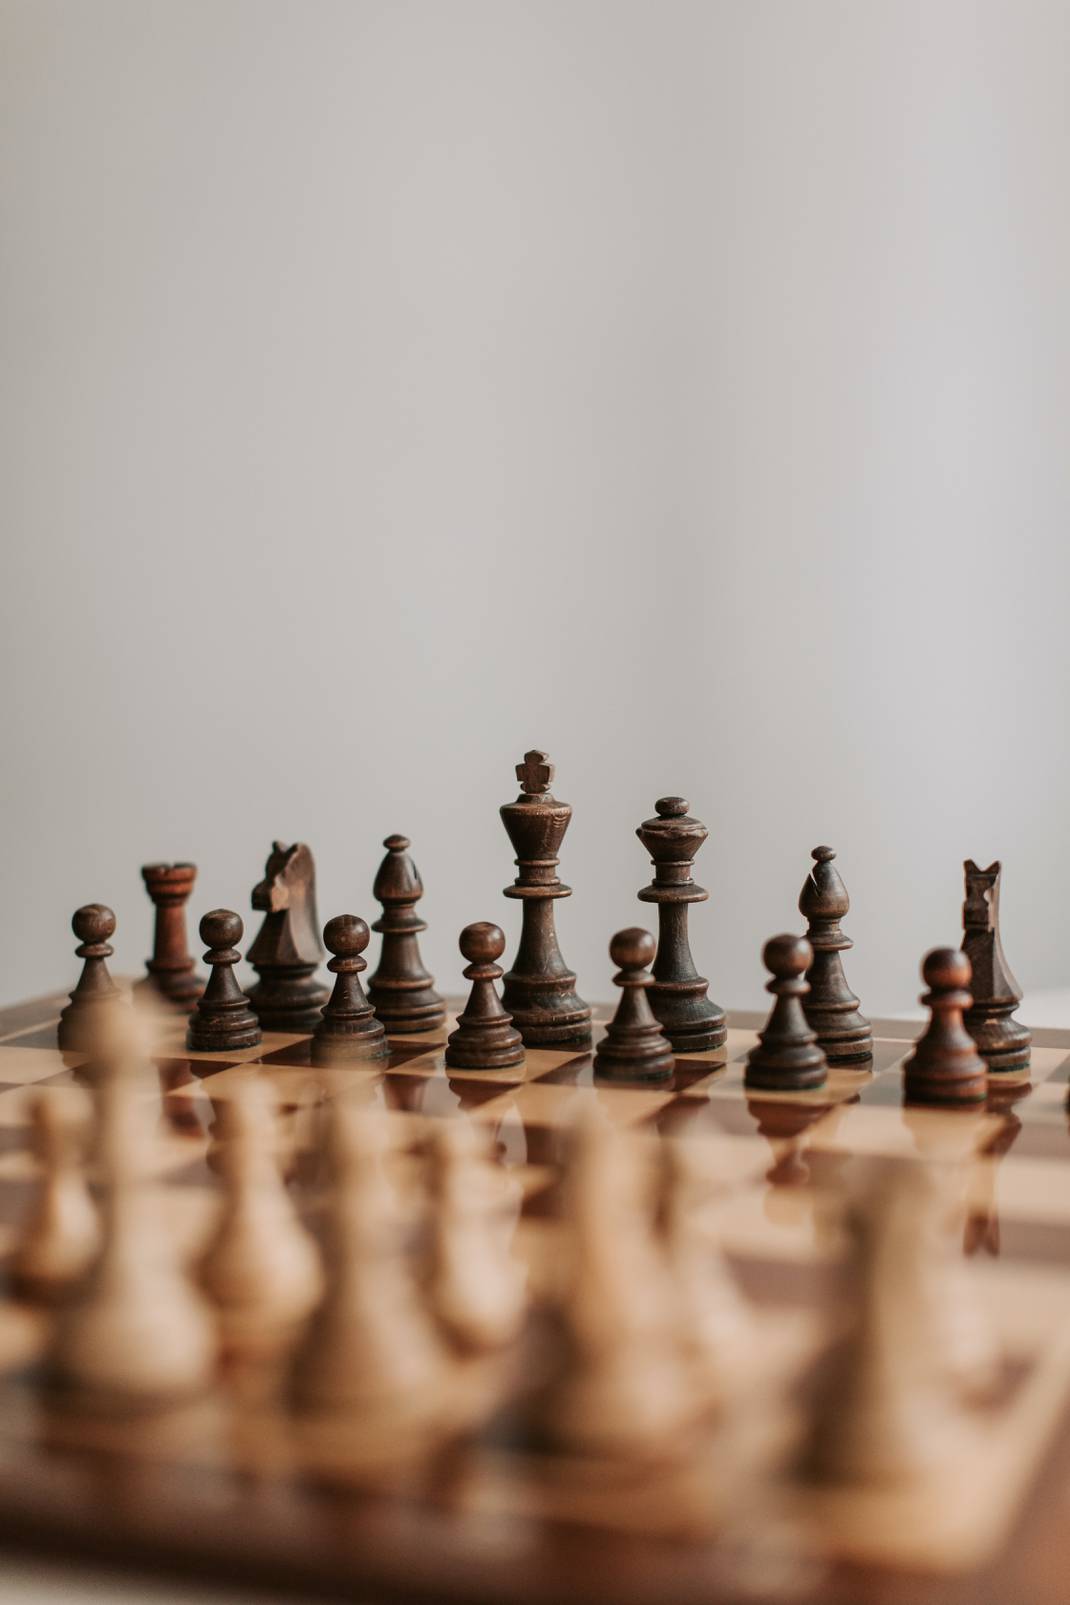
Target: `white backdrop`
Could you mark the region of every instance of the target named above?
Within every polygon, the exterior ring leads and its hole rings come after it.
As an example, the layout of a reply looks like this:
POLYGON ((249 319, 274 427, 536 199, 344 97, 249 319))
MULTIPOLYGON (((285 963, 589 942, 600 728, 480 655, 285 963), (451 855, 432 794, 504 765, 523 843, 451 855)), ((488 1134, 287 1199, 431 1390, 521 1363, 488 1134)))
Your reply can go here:
POLYGON ((921 952, 958 934, 962 857, 1005 859, 1004 940, 1022 982, 1039 988, 1065 979, 1064 934, 1070 355, 1070 9, 1058 0, 807 1, 461 0, 0 0, 2 729, 4 1000, 74 980, 70 911, 93 898, 118 911, 117 967, 139 967, 152 923, 137 869, 148 858, 193 857, 202 867, 195 908, 247 905, 273 836, 307 839, 319 858, 320 914, 366 913, 383 835, 407 831, 427 885, 425 957, 445 988, 459 985, 458 927, 493 916, 515 937, 518 907, 499 896, 514 869, 496 807, 515 793, 512 766, 530 744, 549 748, 575 814, 561 866, 576 895, 558 910, 563 949, 589 999, 609 994, 608 935, 651 914, 633 899, 649 868, 633 832, 659 794, 682 791, 712 831, 698 868, 714 897, 693 916, 694 947, 723 1004, 759 1001, 761 941, 793 925, 811 846, 831 841, 852 894, 850 979, 873 1012, 911 1006, 921 952))

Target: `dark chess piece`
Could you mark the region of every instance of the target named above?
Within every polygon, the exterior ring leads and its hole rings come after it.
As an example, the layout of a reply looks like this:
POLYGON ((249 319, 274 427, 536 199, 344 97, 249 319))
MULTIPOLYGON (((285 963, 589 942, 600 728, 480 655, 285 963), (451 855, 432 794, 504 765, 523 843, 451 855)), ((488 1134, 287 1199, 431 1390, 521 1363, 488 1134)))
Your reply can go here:
POLYGON ((1012 1016, 1023 994, 1008 965, 1002 948, 999 924, 999 898, 1002 869, 999 860, 982 870, 971 859, 964 862, 966 896, 963 908, 964 939, 963 949, 972 966, 971 990, 973 1001, 964 1016, 964 1023, 991 1073, 1027 1069, 1030 1062, 1031 1033, 1012 1016))
POLYGON ((111 909, 98 902, 79 907, 72 919, 72 929, 80 941, 75 954, 84 961, 80 977, 60 1017, 57 1038, 59 1048, 65 1052, 91 1053, 100 1046, 104 1021, 109 1008, 119 998, 119 990, 109 972, 106 960, 114 954, 110 939, 116 928, 116 917, 111 909))
POLYGON ((545 753, 532 749, 515 769, 522 790, 516 801, 501 806, 500 813, 514 849, 519 872, 513 884, 505 889, 504 895, 522 900, 522 931, 513 967, 504 977, 502 999, 527 1047, 584 1048, 591 1043, 591 1008, 575 993, 575 974, 566 968, 555 930, 554 899, 571 896, 571 889, 557 878, 558 853, 572 815, 571 806, 555 799, 549 790, 555 772, 545 753))
POLYGON ((368 966, 362 955, 370 940, 370 929, 363 919, 347 914, 332 918, 323 929, 324 943, 333 956, 326 967, 337 976, 332 994, 322 1011, 322 1017, 312 1036, 310 1057, 315 1065, 334 1065, 356 1061, 376 1061, 388 1058, 389 1048, 384 1025, 377 1019, 361 984, 360 975, 368 966))
POLYGON ((222 908, 205 913, 199 924, 199 936, 207 949, 203 960, 212 968, 206 988, 191 1014, 187 1030, 187 1048, 199 1052, 227 1052, 254 1046, 261 1042, 260 1025, 236 979, 233 967, 242 957, 236 945, 241 940, 244 928, 242 918, 236 913, 222 908))
POLYGON ((922 977, 928 989, 919 1001, 930 1009, 931 1019, 903 1066, 905 1096, 909 1102, 957 1105, 983 1103, 987 1096, 986 1066, 962 1020, 972 1001, 970 992, 971 968, 967 955, 952 948, 937 948, 927 953, 922 966, 922 977))
POLYGON ((646 820, 635 832, 651 857, 656 872, 652 883, 638 892, 639 900, 658 903, 659 933, 652 983, 647 991, 651 1009, 675 1053, 704 1052, 724 1045, 727 1034, 724 1011, 708 998, 708 981, 698 973, 691 952, 688 933, 689 904, 708 900, 708 892, 692 880, 691 862, 709 834, 705 825, 689 815, 689 803, 681 797, 665 797, 655 803, 656 817, 646 820))
POLYGON ((774 978, 765 987, 776 998, 767 1023, 759 1035, 759 1042, 748 1054, 744 1080, 746 1087, 782 1091, 808 1090, 822 1086, 827 1078, 826 1058, 806 1020, 802 1002, 808 991, 805 973, 813 961, 813 951, 808 939, 784 933, 769 940, 763 950, 763 962, 774 978))
POLYGON ((872 1059, 873 1044, 870 1024, 859 1011, 859 1000, 848 987, 840 954, 853 946, 839 924, 850 908, 849 897, 840 876, 832 862, 836 855, 832 847, 818 846, 811 853, 815 863, 800 894, 798 909, 808 920, 807 937, 815 955, 806 977, 810 989, 802 1004, 805 1015, 828 1062, 835 1064, 864 1064, 872 1059))
POLYGON ((425 891, 417 869, 408 853, 409 839, 397 834, 386 837, 383 844, 388 849, 373 884, 373 894, 383 907, 383 914, 370 928, 382 935, 379 965, 369 981, 367 992, 376 1014, 390 1034, 407 1034, 435 1030, 446 1022, 444 999, 434 990, 433 978, 423 966, 417 938, 428 926, 416 913, 415 905, 425 891))
POLYGON ((611 960, 619 968, 613 982, 622 989, 617 1010, 594 1054, 594 1072, 597 1078, 630 1081, 665 1081, 672 1077, 676 1066, 673 1051, 651 1009, 647 993, 652 983, 648 970, 656 955, 653 935, 641 928, 631 927, 616 933, 609 946, 611 960))
POLYGON ((193 959, 188 950, 186 930, 185 908, 196 879, 196 866, 188 863, 157 863, 143 866, 141 872, 148 893, 155 907, 153 956, 146 961, 147 978, 140 984, 180 1008, 189 1010, 203 991, 203 982, 195 972, 193 959))
POLYGON ((288 846, 276 840, 266 864, 264 877, 252 891, 252 908, 266 916, 246 956, 260 978, 249 990, 249 1001, 264 1029, 300 1034, 315 1030, 329 991, 313 977, 323 957, 316 914, 314 857, 303 842, 288 846))
POLYGON ((504 950, 505 938, 501 928, 490 922, 478 922, 464 927, 459 940, 460 951, 468 962, 463 974, 472 983, 469 997, 455 1029, 449 1036, 445 1052, 445 1064, 451 1068, 490 1070, 523 1065, 525 1057, 523 1041, 498 997, 494 984, 503 974, 497 962, 504 950))

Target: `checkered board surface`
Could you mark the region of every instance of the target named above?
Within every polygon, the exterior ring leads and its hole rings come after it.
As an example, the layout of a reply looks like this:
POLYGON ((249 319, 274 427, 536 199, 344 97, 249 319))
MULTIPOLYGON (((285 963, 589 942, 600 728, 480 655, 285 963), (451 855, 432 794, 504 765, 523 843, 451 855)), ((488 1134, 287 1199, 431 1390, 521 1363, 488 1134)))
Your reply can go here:
MULTIPOLYGON (((554 1257, 555 1200, 564 1132, 581 1106, 595 1101, 609 1121, 640 1143, 701 1143, 718 1188, 712 1219, 755 1320, 754 1389, 782 1402, 757 1432, 776 1434, 791 1416, 791 1377, 814 1359, 834 1284, 836 1202, 870 1167, 929 1161, 944 1169, 957 1198, 960 1265, 1007 1353, 1007 1384, 976 1413, 959 1467, 938 1498, 850 1493, 805 1496, 768 1486, 730 1520, 719 1503, 724 1456, 656 1489, 611 1466, 585 1473, 485 1444, 442 1492, 378 1470, 355 1477, 326 1538, 316 1481, 262 1401, 221 1430, 219 1411, 152 1425, 50 1419, 33 1390, 33 1367, 45 1343, 45 1318, 8 1298, 0 1308, 0 1531, 40 1526, 49 1539, 108 1532, 115 1548, 139 1559, 234 1570, 235 1533, 249 1574, 414 1592, 435 1579, 444 1597, 529 1600, 540 1593, 515 1567, 516 1556, 583 1545, 581 1574, 566 1576, 572 1598, 600 1597, 590 1557, 613 1567, 640 1548, 629 1591, 643 1597, 774 1599, 788 1573, 794 1599, 847 1599, 859 1572, 881 1571, 882 1599, 902 1600, 886 1577, 926 1575, 932 1587, 1012 1566, 1061 1428, 1070 1382, 1070 1196, 1065 1177, 1070 1033, 1038 1032, 1029 1073, 993 1078, 987 1107, 949 1111, 904 1106, 900 1070, 914 1027, 888 1023, 878 1032, 872 1071, 832 1070, 825 1088, 803 1094, 747 1094, 742 1073, 758 1020, 733 1016, 725 1049, 680 1057, 671 1083, 631 1088, 596 1083, 590 1054, 532 1049, 516 1071, 447 1071, 442 1054, 447 1030, 394 1039, 384 1067, 325 1070, 310 1066, 308 1038, 266 1033, 260 1046, 229 1055, 187 1053, 183 1018, 166 1023, 142 1089, 157 1118, 154 1203, 164 1228, 195 1252, 218 1209, 217 1109, 250 1077, 269 1082, 280 1106, 282 1159, 297 1202, 312 1221, 323 1198, 322 1115, 335 1098, 384 1108, 396 1122, 402 1149, 418 1146, 431 1121, 465 1119, 485 1126, 517 1199, 514 1247, 536 1292, 554 1257), (100 1465, 122 1468, 122 1498, 99 1505, 100 1465)), ((80 1059, 55 1049, 59 995, 0 1014, 0 1270, 38 1182, 27 1129, 32 1094, 84 1102, 80 1059)))

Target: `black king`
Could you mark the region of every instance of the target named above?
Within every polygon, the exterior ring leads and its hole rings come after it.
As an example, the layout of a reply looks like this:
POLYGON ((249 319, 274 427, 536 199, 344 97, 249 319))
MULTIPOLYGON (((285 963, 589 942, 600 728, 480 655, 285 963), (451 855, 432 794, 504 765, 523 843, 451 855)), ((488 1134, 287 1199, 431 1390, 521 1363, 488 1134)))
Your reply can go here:
POLYGON ((689 813, 689 803, 681 797, 664 797, 655 802, 655 816, 637 828, 637 836, 650 855, 655 872, 652 883, 638 892, 638 899, 658 904, 659 935, 649 995, 651 1007, 675 1053, 710 1051, 724 1045, 727 1035, 724 1011, 708 997, 708 981, 696 969, 689 944, 688 915, 690 904, 707 900, 709 893, 692 879, 692 860, 709 835, 706 827, 689 813))
POLYGON ((571 806, 555 799, 550 790, 555 772, 545 753, 532 749, 515 769, 521 790, 517 800, 501 806, 500 813, 514 849, 519 873, 514 882, 503 891, 506 897, 522 899, 522 929, 515 961, 503 978, 502 1000, 526 1046, 583 1049, 591 1044, 591 1009, 575 992, 576 975, 567 968, 559 947, 555 927, 554 900, 571 895, 571 889, 557 878, 558 853, 572 815, 571 806))

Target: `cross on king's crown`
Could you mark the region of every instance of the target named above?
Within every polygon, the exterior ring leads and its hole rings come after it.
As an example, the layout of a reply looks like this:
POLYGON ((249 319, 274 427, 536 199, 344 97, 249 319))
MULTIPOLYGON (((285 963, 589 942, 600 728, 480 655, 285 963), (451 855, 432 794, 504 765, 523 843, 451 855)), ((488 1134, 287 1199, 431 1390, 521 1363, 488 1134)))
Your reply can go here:
POLYGON ((530 794, 539 794, 548 792, 554 777, 555 770, 546 753, 538 750, 530 750, 525 754, 524 761, 516 766, 516 775, 523 792, 530 794))

